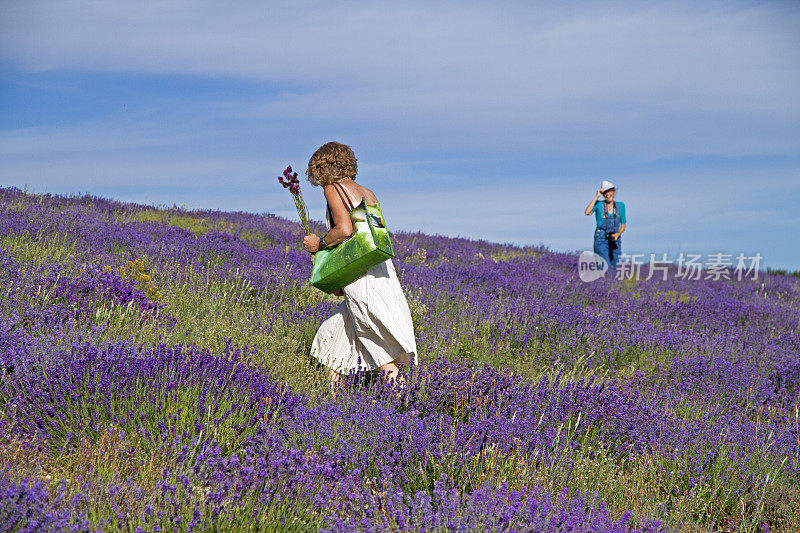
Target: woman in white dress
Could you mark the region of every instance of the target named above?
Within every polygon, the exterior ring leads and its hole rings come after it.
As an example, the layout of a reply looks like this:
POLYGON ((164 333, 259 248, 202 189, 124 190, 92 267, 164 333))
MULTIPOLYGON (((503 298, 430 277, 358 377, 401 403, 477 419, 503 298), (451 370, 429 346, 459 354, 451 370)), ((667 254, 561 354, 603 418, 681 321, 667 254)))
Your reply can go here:
MULTIPOLYGON (((411 314, 391 259, 372 268, 366 274, 334 293, 345 298, 320 327, 312 343, 311 354, 330 370, 332 390, 335 392, 341 374, 355 371, 380 369, 387 381, 402 384, 402 376, 399 372, 399 364, 419 364, 411 314)), ((321 237, 313 234, 305 237, 303 243, 306 250, 311 253, 340 244, 352 235, 353 229, 349 204, 357 206, 363 197, 368 205, 378 201, 374 193, 356 182, 357 161, 350 146, 330 141, 318 149, 309 160, 307 175, 313 186, 321 185, 328 205, 326 215, 329 231, 321 237)))

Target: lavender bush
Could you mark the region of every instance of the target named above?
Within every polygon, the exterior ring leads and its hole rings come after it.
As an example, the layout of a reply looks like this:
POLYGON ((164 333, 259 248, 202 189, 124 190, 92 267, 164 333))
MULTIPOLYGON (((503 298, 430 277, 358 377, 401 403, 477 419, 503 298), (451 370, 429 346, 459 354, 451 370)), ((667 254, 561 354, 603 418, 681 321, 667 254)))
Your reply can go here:
POLYGON ((540 531, 795 530, 800 527, 800 280, 790 275, 762 273, 758 280, 682 280, 673 276, 633 282, 579 282, 576 255, 478 241, 401 233, 393 235, 398 273, 408 297, 424 364, 409 375, 404 390, 392 390, 370 375, 351 376, 336 399, 329 396, 325 373, 308 356, 310 338, 337 300, 308 286, 311 258, 298 247, 304 228, 276 217, 127 204, 89 196, 28 195, 16 189, 0 189, 0 525, 16 531, 191 531, 199 529, 257 531, 540 531))

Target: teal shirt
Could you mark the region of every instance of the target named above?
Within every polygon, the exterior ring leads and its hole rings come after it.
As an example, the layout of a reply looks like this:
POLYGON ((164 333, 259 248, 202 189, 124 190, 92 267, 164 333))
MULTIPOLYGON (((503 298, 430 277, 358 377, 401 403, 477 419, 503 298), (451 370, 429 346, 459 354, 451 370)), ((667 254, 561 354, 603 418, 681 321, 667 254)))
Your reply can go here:
MULTIPOLYGON (((598 201, 595 205, 593 211, 595 215, 596 219, 596 228, 600 227, 602 222, 603 214, 604 201, 598 201)), ((622 224, 626 224, 625 207, 624 202, 617 201, 616 203, 618 211, 618 215, 622 224)))

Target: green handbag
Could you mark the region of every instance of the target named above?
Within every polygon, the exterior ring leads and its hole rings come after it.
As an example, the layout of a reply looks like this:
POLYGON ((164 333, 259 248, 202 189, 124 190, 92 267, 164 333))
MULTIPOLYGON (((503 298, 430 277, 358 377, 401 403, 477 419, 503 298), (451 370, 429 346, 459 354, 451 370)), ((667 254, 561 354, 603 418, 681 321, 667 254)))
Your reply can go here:
POLYGON ((313 286, 329 294, 341 288, 362 276, 373 267, 395 256, 379 203, 367 204, 365 198, 354 208, 348 196, 338 189, 342 186, 335 183, 337 191, 349 208, 354 230, 349 238, 334 247, 320 251, 315 254, 311 280, 313 286))

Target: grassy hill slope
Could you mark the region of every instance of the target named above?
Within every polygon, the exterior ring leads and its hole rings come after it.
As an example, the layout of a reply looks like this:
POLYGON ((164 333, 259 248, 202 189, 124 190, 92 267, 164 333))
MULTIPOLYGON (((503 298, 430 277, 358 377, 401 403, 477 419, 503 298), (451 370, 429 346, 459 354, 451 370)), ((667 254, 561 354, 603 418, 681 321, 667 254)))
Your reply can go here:
POLYGON ((134 530, 355 531, 535 531, 574 527, 579 531, 757 528, 790 531, 800 529, 800 426, 800 280, 790 275, 761 273, 756 280, 680 279, 672 270, 666 279, 580 282, 576 256, 546 250, 421 234, 393 233, 398 274, 411 307, 422 362, 402 391, 388 389, 372 375, 353 376, 337 398, 329 396, 326 373, 307 354, 316 328, 339 301, 309 286, 310 256, 300 249, 300 225, 273 216, 151 207, 96 198, 29 195, 15 189, 0 189, 0 361, 4 368, 0 390, 0 529, 26 528, 134 530))

